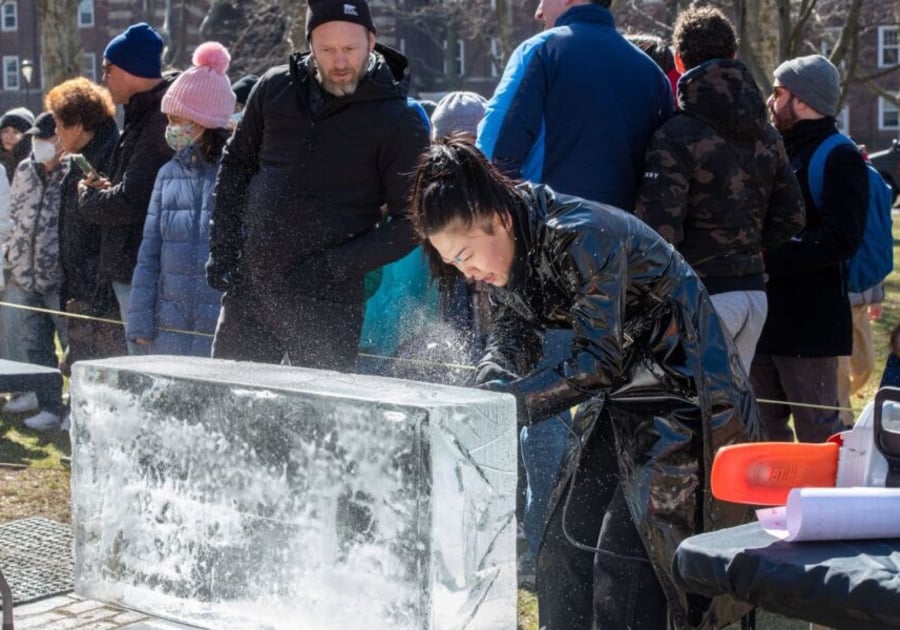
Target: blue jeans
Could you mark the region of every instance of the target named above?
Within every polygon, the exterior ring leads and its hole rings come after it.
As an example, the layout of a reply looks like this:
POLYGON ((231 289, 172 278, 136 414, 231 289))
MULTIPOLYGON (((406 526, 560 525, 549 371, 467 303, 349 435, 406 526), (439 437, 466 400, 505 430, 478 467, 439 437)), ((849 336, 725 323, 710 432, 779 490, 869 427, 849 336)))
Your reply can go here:
MULTIPOLYGON (((119 305, 120 313, 120 317, 123 324, 127 321, 131 288, 131 284, 127 284, 122 282, 114 281, 112 284, 115 295, 119 305)), ((142 355, 147 354, 147 350, 142 346, 130 340, 126 340, 127 352, 129 356, 134 355, 142 355)))
MULTIPOLYGON (((548 501, 557 481, 561 465, 570 437, 571 415, 567 412, 522 428, 520 435, 521 454, 526 472, 527 485, 524 518, 524 530, 531 554, 536 557, 543 532, 548 501)), ((555 365, 570 354, 570 345, 574 334, 569 330, 546 330, 544 342, 544 356, 539 364, 539 368, 555 365)))
POLYGON ((556 485, 562 461, 570 435, 569 425, 571 421, 569 413, 565 413, 523 428, 520 434, 520 447, 526 473, 527 485, 524 518, 524 531, 528 544, 530 553, 536 558, 543 531, 549 497, 556 485))
MULTIPOLYGON (((0 328, 2 335, 0 342, 4 359, 55 368, 59 365, 54 342, 54 333, 58 334, 62 348, 68 345, 64 317, 6 306, 0 308, 0 328)), ((60 307, 60 297, 58 292, 46 295, 25 290, 9 278, 4 294, 4 302, 58 311, 60 307)), ((37 390, 36 394, 41 409, 59 414, 62 407, 61 402, 56 395, 37 390)))

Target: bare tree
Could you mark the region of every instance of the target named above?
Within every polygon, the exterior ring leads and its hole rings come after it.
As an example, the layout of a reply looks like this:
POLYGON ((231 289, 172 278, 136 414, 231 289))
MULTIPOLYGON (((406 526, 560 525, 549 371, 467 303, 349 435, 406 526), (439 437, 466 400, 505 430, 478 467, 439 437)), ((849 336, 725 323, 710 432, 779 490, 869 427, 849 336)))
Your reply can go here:
POLYGON ((900 22, 900 4, 880 0, 688 0, 665 0, 655 11, 649 12, 646 4, 635 0, 613 3, 620 29, 627 31, 643 30, 669 38, 678 12, 692 5, 716 5, 733 19, 739 39, 739 56, 764 91, 771 88, 773 71, 781 61, 798 56, 824 52, 842 70, 844 93, 851 85, 864 83, 877 92, 885 89, 877 81, 897 71, 897 67, 870 69, 866 62, 868 57, 861 48, 861 38, 879 25, 900 22))
POLYGON ((183 68, 188 64, 190 55, 187 39, 188 14, 187 9, 187 0, 178 0, 174 2, 170 0, 164 0, 164 14, 163 23, 159 31, 165 43, 163 54, 163 65, 178 68, 183 68))
POLYGON ((84 74, 83 64, 83 50, 77 24, 78 8, 81 0, 36 0, 37 20, 40 32, 40 42, 44 75, 44 85, 50 88, 64 81, 84 74))
POLYGON ((236 0, 212 0, 206 15, 199 26, 202 39, 219 41, 228 47, 232 57, 230 74, 235 77, 251 73, 260 74, 272 66, 286 62, 290 52, 306 48, 305 31, 306 1, 283 3, 276 0, 259 0, 253 3, 236 0))
POLYGON ((445 2, 426 2, 419 0, 387 0, 379 7, 379 11, 397 32, 411 34, 415 41, 407 43, 408 58, 415 67, 413 78, 418 91, 459 90, 466 75, 459 73, 457 41, 465 41, 465 57, 469 60, 484 60, 501 70, 511 53, 529 31, 522 32, 521 24, 530 24, 537 1, 533 0, 449 0, 445 2))

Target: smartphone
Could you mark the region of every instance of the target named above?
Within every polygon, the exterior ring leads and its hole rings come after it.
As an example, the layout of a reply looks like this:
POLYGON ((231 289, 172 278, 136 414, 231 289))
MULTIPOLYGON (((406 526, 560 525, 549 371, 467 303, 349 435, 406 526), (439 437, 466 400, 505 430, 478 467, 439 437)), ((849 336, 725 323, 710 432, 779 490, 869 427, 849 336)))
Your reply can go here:
POLYGON ((92 176, 99 177, 98 173, 86 158, 80 153, 70 154, 71 160, 79 167, 86 176, 92 176))

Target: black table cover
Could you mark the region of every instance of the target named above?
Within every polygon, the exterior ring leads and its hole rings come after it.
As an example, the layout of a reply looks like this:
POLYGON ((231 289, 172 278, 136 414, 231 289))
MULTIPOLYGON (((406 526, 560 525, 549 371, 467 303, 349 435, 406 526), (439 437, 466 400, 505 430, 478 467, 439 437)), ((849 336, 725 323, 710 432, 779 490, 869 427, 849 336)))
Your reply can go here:
POLYGON ((765 532, 757 522, 745 525, 690 537, 683 541, 677 550, 673 562, 676 583, 686 591, 708 596, 727 593, 738 599, 758 605, 772 612, 844 630, 876 630, 900 628, 900 539, 787 543, 765 532))

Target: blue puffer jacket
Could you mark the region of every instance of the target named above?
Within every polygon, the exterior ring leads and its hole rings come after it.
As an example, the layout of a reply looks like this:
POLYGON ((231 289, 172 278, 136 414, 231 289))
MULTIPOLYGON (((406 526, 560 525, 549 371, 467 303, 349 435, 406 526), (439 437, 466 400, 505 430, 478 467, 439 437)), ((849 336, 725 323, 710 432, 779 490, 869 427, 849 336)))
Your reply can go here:
POLYGON ((209 252, 209 226, 214 186, 218 165, 207 163, 191 147, 181 151, 161 168, 157 175, 143 231, 143 236, 133 277, 126 331, 128 340, 151 339, 150 353, 196 356, 210 356, 212 337, 162 332, 161 327, 212 334, 216 324, 221 293, 209 287, 206 281, 205 265, 209 252))

